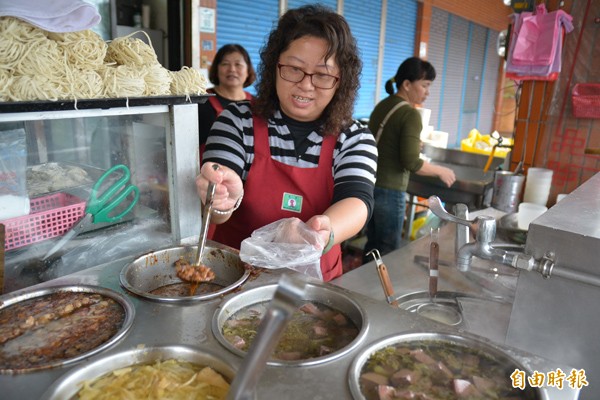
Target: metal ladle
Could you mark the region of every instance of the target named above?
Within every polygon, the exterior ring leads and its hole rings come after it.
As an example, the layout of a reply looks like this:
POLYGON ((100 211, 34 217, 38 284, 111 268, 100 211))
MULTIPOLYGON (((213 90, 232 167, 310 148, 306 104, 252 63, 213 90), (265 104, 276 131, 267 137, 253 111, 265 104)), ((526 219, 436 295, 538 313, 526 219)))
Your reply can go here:
POLYGON ((283 275, 280 279, 273 297, 258 328, 257 333, 230 387, 227 400, 249 400, 255 398, 255 393, 258 382, 274 349, 278 343, 281 335, 294 312, 305 297, 305 282, 283 275))

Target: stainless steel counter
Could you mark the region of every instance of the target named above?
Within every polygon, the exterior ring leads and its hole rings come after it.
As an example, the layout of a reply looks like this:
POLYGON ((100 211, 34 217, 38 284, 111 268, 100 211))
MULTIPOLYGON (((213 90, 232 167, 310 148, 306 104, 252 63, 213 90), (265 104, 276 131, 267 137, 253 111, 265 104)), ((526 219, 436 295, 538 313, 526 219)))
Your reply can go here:
MULTIPOLYGON (((236 368, 241 364, 242 359, 224 348, 212 334, 211 323, 213 315, 222 299, 194 303, 187 305, 174 305, 149 301, 131 295, 119 285, 119 274, 122 268, 133 259, 125 258, 34 286, 35 288, 67 284, 85 284, 102 286, 130 296, 137 312, 131 331, 120 343, 102 353, 73 366, 19 375, 0 375, 0 385, 3 399, 38 399, 56 379, 70 370, 106 355, 143 345, 185 344, 210 349, 236 368)), ((300 367, 268 366, 260 382, 257 394, 258 399, 286 398, 291 400, 298 399, 350 399, 351 395, 348 383, 348 374, 352 361, 369 344, 383 337, 404 332, 457 332, 453 328, 427 320, 403 310, 393 308, 383 301, 383 296, 373 264, 369 263, 337 280, 331 287, 349 296, 358 303, 368 317, 368 332, 358 346, 342 357, 319 365, 300 367)), ((425 276, 424 270, 412 262, 412 255, 422 253, 423 241, 418 242, 385 258, 388 264, 396 288, 422 289, 421 276, 425 276)), ((457 289, 488 294, 488 289, 479 288, 477 282, 463 278, 451 271, 442 269, 441 289, 452 290, 457 289)), ((524 366, 532 370, 545 371, 559 367, 569 371, 569 366, 552 364, 545 360, 517 350, 506 350, 524 366)), ((282 273, 265 271, 242 286, 242 290, 276 282, 282 273)), ((576 392, 548 387, 545 391, 549 399, 568 400, 576 398, 576 392)), ((445 240, 442 244, 442 258, 449 257, 448 244, 445 240)), ((23 291, 19 291, 0 297, 0 301, 19 294, 23 291)), ((224 301, 236 294, 224 295, 224 301)))

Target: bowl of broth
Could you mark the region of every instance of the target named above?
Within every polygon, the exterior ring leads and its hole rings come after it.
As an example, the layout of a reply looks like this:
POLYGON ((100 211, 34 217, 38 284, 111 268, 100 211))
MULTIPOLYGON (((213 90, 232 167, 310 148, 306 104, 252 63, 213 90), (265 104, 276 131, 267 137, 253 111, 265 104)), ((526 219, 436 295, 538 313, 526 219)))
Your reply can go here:
MULTIPOLYGON (((305 287, 305 296, 287 324, 267 364, 275 366, 304 366, 320 364, 343 356, 360 344, 368 329, 368 322, 366 314, 360 305, 342 291, 327 284, 307 283, 305 287)), ((227 349, 240 357, 244 357, 256 335, 260 322, 267 309, 278 285, 266 285, 245 291, 234 296, 220 305, 213 315, 212 330, 218 341, 227 349)))

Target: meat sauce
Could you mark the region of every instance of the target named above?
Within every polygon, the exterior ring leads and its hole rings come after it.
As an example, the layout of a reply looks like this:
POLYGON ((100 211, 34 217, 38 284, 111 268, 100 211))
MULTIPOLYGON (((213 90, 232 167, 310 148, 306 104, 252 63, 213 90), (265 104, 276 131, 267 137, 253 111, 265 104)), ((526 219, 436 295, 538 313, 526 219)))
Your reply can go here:
POLYGON ((79 292, 59 292, 23 301, 0 310, 0 370, 18 370, 39 368, 78 356, 100 346, 114 336, 122 326, 125 319, 125 312, 122 306, 113 299, 99 294, 79 292))

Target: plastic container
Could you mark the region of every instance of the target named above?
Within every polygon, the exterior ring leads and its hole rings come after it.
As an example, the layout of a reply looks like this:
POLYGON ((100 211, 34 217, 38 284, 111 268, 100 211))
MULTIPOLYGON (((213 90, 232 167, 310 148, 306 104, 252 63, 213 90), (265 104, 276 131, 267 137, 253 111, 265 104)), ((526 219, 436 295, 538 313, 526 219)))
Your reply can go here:
POLYGON ((30 210, 30 203, 26 185, 26 171, 27 163, 26 140, 26 135, 24 129, 14 129, 0 132, 3 140, 0 143, 0 220, 4 220, 29 214, 30 210))
MULTIPOLYGON (((467 152, 486 155, 490 155, 495 144, 497 144, 497 140, 491 137, 491 135, 483 135, 476 129, 471 129, 467 138, 461 140, 461 150, 467 152)), ((505 158, 511 149, 506 147, 497 147, 494 152, 494 156, 497 157, 505 158)), ((507 138, 503 137, 502 144, 508 146, 513 144, 512 138, 507 138)))
POLYGON ((51 195, 30 199, 31 214, 2 221, 5 226, 6 233, 5 246, 5 250, 10 250, 65 234, 71 227, 83 217, 85 210, 86 202, 78 197, 63 193, 56 193, 51 195))
POLYGON ((535 168, 533 167, 528 169, 523 198, 524 202, 534 203, 545 206, 547 205, 550 192, 553 174, 552 170, 544 168, 535 168))
POLYGON ((519 204, 517 217, 518 225, 519 229, 524 230, 528 230, 530 223, 548 210, 547 207, 537 204, 524 202, 519 204))

